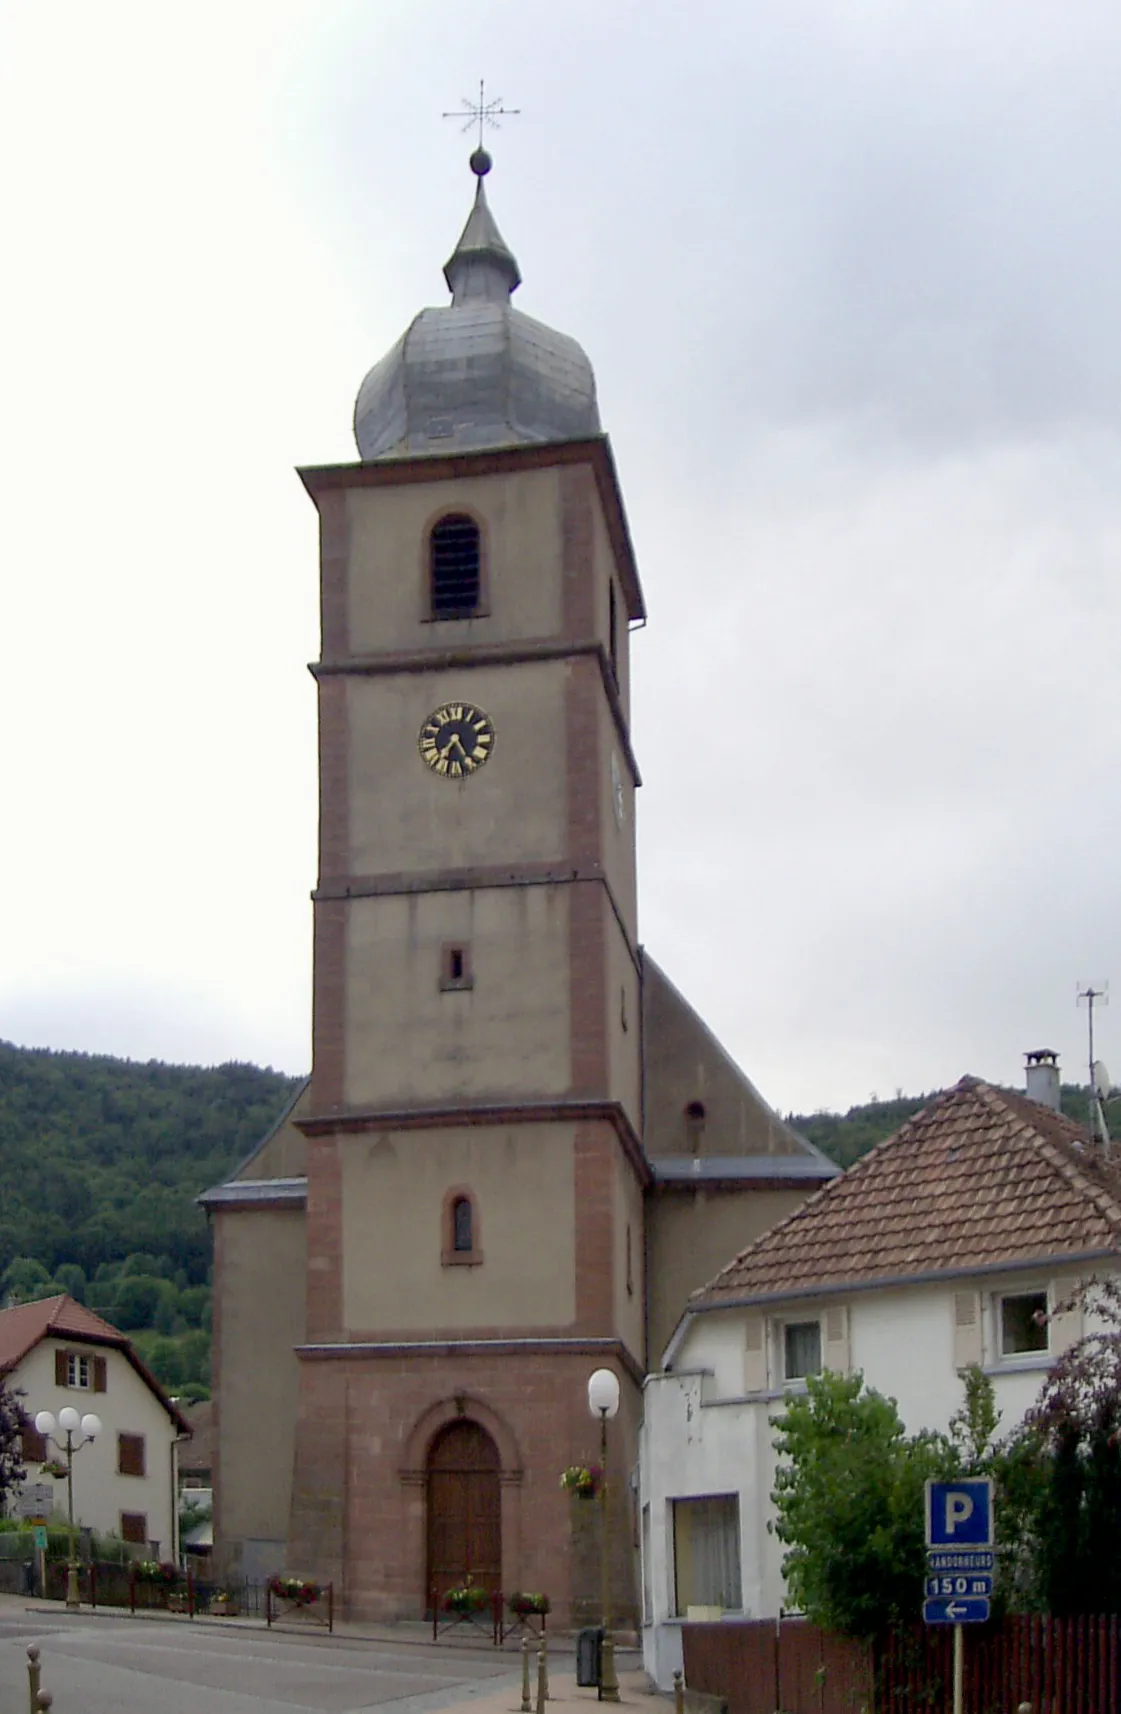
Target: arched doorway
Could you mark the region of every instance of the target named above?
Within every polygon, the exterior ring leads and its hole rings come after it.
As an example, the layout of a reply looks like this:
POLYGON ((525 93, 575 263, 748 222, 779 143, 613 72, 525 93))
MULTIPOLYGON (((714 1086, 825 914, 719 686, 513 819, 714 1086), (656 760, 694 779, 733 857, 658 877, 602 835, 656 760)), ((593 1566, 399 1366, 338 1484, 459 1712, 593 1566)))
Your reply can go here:
POLYGON ((447 1424, 432 1440, 427 1459, 427 1554, 426 1605, 435 1590, 438 1604, 447 1590, 459 1585, 469 1576, 474 1584, 496 1593, 501 1587, 501 1539, 500 1456, 494 1441, 480 1424, 464 1417, 447 1424))

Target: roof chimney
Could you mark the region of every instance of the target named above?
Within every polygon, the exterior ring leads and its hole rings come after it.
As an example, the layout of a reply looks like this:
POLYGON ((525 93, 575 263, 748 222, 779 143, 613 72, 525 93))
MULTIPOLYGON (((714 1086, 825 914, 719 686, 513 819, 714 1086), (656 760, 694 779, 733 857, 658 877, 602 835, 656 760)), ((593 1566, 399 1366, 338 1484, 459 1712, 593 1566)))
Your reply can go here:
POLYGON ((1028 1098, 1055 1111, 1061 1111, 1060 1075, 1057 1052, 1050 1049, 1038 1049, 1026 1053, 1026 1093, 1028 1098))

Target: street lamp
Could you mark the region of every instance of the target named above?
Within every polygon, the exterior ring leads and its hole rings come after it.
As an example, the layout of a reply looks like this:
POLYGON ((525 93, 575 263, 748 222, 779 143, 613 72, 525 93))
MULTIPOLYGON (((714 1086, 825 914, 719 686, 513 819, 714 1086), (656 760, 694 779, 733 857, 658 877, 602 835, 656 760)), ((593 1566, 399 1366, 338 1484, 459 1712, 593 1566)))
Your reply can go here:
POLYGON ((621 1701, 614 1660, 614 1646, 610 1626, 610 1547, 608 1523, 607 1444, 607 1422, 617 1415, 620 1399, 620 1387, 616 1375, 608 1369, 597 1369, 588 1380, 588 1403, 591 1414, 600 1420, 600 1442, 602 1530, 602 1621, 603 1635, 600 1686, 600 1698, 615 1703, 621 1701))
POLYGON ((73 1494, 73 1459, 77 1451, 94 1440, 102 1431, 102 1422, 96 1414, 88 1413, 82 1416, 71 1406, 65 1406, 59 1413, 57 1420, 52 1412, 45 1410, 36 1413, 35 1429, 65 1457, 67 1482, 69 1549, 67 1576, 66 1607, 76 1609, 80 1606, 73 1494), (65 1443, 57 1437, 60 1431, 65 1435, 65 1443), (80 1433, 82 1438, 75 1441, 75 1435, 80 1433))

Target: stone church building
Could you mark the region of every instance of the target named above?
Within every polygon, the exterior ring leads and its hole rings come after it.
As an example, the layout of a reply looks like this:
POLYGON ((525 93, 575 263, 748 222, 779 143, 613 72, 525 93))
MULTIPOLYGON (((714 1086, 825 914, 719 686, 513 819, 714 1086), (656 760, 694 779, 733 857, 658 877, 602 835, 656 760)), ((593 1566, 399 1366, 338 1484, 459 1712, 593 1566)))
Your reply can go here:
POLYGON ((631 633, 646 612, 611 448, 600 427, 592 368, 577 343, 511 307, 520 271, 486 204, 487 154, 475 152, 475 206, 445 270, 451 304, 423 310, 362 384, 354 414, 359 461, 299 473, 320 517, 322 646, 319 660, 320 840, 315 905, 313 1071, 297 1100, 231 1179, 203 1196, 214 1230, 215 1541, 223 1576, 290 1570, 333 1582, 345 1612, 371 1618, 415 1616, 466 1575, 490 1589, 547 1591, 560 1623, 596 1610, 595 1509, 561 1490, 561 1470, 597 1456, 585 1387, 593 1369, 611 1367, 623 1392, 608 1451, 620 1613, 633 1613, 633 1474, 644 1372, 657 1362, 691 1292, 837 1170, 775 1115, 638 941, 635 808, 641 739, 630 724, 631 633))

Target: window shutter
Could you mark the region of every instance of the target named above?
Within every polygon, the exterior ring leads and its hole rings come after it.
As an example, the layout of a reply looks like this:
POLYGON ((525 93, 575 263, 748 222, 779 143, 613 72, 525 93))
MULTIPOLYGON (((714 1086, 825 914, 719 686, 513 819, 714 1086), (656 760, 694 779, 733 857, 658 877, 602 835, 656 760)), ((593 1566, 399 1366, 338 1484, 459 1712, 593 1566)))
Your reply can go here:
POLYGON ((42 1463, 47 1459, 48 1451, 45 1437, 40 1434, 32 1427, 25 1427, 21 1433, 21 1457, 24 1464, 42 1463))
POLYGON ((105 1356, 95 1356, 93 1360, 94 1378, 94 1391, 103 1392, 107 1391, 106 1380, 107 1366, 105 1356))
POLYGON ((750 1393, 766 1391, 767 1381, 766 1324, 762 1313, 749 1312, 745 1318, 744 1337, 744 1391, 750 1393))
MULTIPOLYGON (((1051 1315, 1048 1325, 1049 1343, 1049 1350, 1052 1355, 1058 1356, 1083 1337, 1084 1330, 1083 1319, 1083 1310, 1081 1302, 1075 1302, 1070 1308, 1051 1315)), ((1064 1295, 1069 1296, 1069 1291, 1064 1295)))
POLYGON ((118 1473, 124 1475, 142 1477, 146 1474, 145 1438, 142 1434, 118 1433, 118 1473))
POLYGON ((846 1375, 850 1367, 849 1330, 849 1311, 846 1305, 834 1305, 827 1310, 824 1321, 824 1368, 846 1375))
POLYGON ((64 1350, 56 1348, 55 1353, 55 1384, 64 1387, 67 1383, 67 1354, 64 1350))
POLYGON ((147 1529, 147 1514, 123 1512, 120 1515, 120 1531, 122 1539, 126 1542, 146 1545, 148 1540, 147 1529))
POLYGON ((962 1291, 953 1293, 953 1359, 955 1369, 960 1371, 973 1364, 980 1364, 982 1360, 982 1328, 980 1294, 975 1291, 962 1291))

